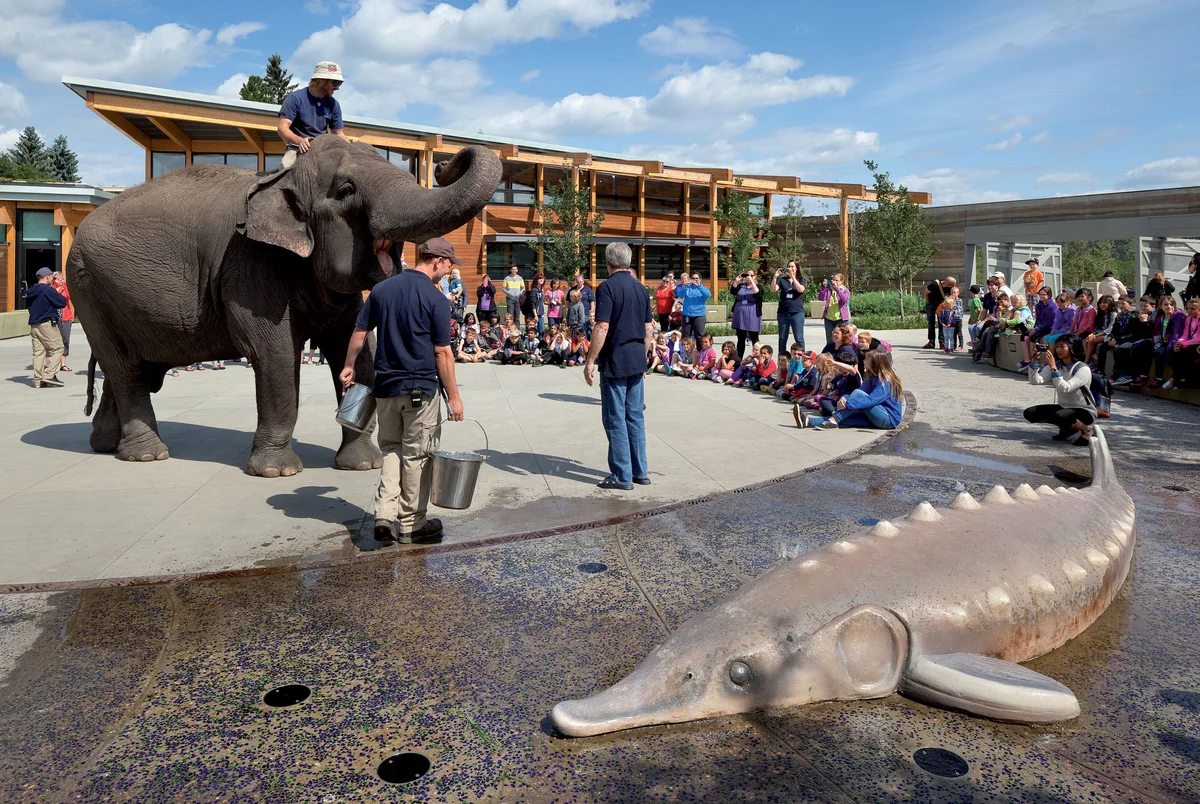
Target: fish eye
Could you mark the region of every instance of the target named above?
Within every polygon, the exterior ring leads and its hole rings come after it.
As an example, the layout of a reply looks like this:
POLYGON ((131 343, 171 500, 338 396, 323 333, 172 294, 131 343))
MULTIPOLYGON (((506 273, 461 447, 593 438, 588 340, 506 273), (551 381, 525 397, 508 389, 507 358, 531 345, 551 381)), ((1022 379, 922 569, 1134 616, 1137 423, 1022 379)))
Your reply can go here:
POLYGON ((689 672, 687 673, 686 673, 684 677, 684 681, 689 681, 693 679, 693 673, 689 672))
POLYGON ((728 672, 730 680, 736 685, 742 686, 749 682, 751 678, 751 670, 749 666, 742 661, 736 661, 730 664, 728 672))

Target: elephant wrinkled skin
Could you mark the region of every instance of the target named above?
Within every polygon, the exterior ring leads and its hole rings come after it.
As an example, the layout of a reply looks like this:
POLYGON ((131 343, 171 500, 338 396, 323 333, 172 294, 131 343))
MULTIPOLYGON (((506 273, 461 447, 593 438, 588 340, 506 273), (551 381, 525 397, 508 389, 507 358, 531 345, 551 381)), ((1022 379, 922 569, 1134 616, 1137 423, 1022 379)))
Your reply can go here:
MULTIPOLYGON (((103 390, 93 423, 91 448, 136 462, 168 458, 150 400, 171 368, 205 360, 250 358, 255 373, 258 422, 247 472, 265 477, 288 476, 303 469, 291 446, 298 406, 299 354, 304 341, 314 339, 329 362, 336 396, 342 396, 338 377, 364 292, 392 272, 404 241, 419 242, 448 233, 469 221, 485 206, 501 179, 501 164, 491 151, 474 145, 437 166, 438 189, 425 188, 370 147, 325 134, 289 169, 265 176, 233 167, 205 165, 183 169, 125 192, 89 215, 79 228, 68 262, 73 300, 92 347, 87 414, 92 412, 94 366, 98 362, 104 373, 103 390)), ((345 429, 334 464, 341 469, 378 469, 382 455, 371 439, 374 423, 363 434, 345 429)), ((359 357, 355 369, 361 383, 374 381, 370 344, 359 357)))

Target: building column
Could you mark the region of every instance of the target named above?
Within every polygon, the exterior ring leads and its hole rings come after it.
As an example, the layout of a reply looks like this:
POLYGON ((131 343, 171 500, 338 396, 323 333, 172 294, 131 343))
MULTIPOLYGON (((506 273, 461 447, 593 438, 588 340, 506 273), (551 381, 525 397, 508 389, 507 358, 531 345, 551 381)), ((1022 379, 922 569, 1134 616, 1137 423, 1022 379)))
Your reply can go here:
POLYGON ((717 203, 717 184, 715 178, 709 186, 710 240, 710 281, 713 298, 718 297, 718 275, 719 265, 718 242, 718 226, 715 214, 717 203))
POLYGON ((849 282, 849 240, 848 217, 848 200, 844 190, 842 190, 839 201, 840 250, 840 258, 841 262, 840 271, 844 273, 844 281, 849 282))
POLYGON ((74 231, 72 226, 67 225, 61 226, 61 238, 60 247, 61 263, 59 269, 63 274, 65 279, 67 273, 66 269, 69 253, 73 244, 74 231))
POLYGON ((10 312, 16 309, 15 301, 16 283, 16 226, 17 214, 15 201, 0 201, 0 223, 6 224, 6 233, 5 238, 6 246, 5 274, 2 279, 5 285, 5 299, 4 312, 10 312))
POLYGON ((976 244, 964 244, 964 258, 963 287, 964 289, 975 283, 976 255, 976 244))
POLYGON ((637 269, 638 279, 644 283, 645 279, 645 266, 646 246, 644 243, 637 246, 638 252, 638 260, 637 269))

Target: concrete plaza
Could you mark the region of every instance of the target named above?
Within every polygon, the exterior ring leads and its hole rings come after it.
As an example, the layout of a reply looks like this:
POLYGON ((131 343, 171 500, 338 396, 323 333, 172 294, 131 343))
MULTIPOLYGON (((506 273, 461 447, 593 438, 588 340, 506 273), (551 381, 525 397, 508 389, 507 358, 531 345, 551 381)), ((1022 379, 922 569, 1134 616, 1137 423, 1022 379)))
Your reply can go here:
MULTIPOLYGON (((811 705, 572 740, 553 734, 546 717, 556 701, 593 693, 622 677, 684 620, 783 559, 856 532, 873 519, 902 517, 921 499, 943 507, 963 488, 978 496, 994 484, 1084 485, 1090 472, 1086 451, 1052 442, 1047 429, 1025 425, 1019 411, 1053 395, 1013 375, 919 348, 923 333, 890 333, 900 376, 920 402, 911 426, 854 457, 792 479, 617 524, 444 553, 389 553, 358 562, 250 577, 0 595, 0 801, 41 803, 49 801, 584 802, 629 801, 1193 802, 1200 799, 1200 679, 1192 646, 1200 639, 1200 446, 1187 436, 1200 424, 1200 409, 1139 397, 1119 397, 1106 430, 1121 482, 1137 504, 1137 550, 1129 577, 1109 609, 1077 639, 1028 665, 1073 689, 1083 710, 1075 721, 1035 728, 996 723, 890 696, 879 700, 811 705), (381 781, 376 768, 397 752, 418 752, 430 761, 429 773, 400 788, 381 781), (921 749, 942 749, 961 756, 966 773, 953 778, 925 770, 915 759, 921 749), (263 703, 264 692, 291 682, 309 686, 312 696, 299 706, 275 710, 263 703)), ((774 450, 756 441, 732 445, 718 460, 748 465, 774 450)), ((1022 523, 1018 509, 991 524, 998 540, 1022 523)), ((676 382, 669 393, 701 394, 676 382)), ((48 528, 38 546, 59 536, 48 528)))
MULTIPOLYGON (((0 426, 0 549, 8 558, 0 567, 0 586, 181 575, 308 563, 356 556, 382 548, 372 537, 372 500, 379 472, 344 472, 331 468, 341 432, 333 421, 335 405, 329 368, 302 365, 300 413, 294 440, 305 471, 291 478, 261 479, 244 474, 256 419, 253 372, 243 364, 170 376, 152 400, 171 459, 150 464, 128 463, 89 451, 90 424, 83 414, 88 349, 77 327, 70 362, 77 373, 61 375, 66 388, 34 390, 30 383, 28 338, 0 342, 0 408, 7 412, 0 426)), ((472 508, 462 511, 432 509, 446 524, 445 544, 454 545, 605 520, 712 495, 800 471, 861 447, 882 435, 877 431, 849 430, 832 433, 796 430, 788 406, 765 395, 658 375, 647 380, 648 451, 653 485, 628 492, 599 491, 594 485, 607 474, 606 444, 600 424, 598 387, 587 387, 580 369, 516 367, 483 364, 457 367, 468 418, 478 420, 488 438, 471 422, 443 426, 443 447, 478 450, 487 455, 472 508)), ((822 338, 820 327, 810 327, 809 338, 822 338)))

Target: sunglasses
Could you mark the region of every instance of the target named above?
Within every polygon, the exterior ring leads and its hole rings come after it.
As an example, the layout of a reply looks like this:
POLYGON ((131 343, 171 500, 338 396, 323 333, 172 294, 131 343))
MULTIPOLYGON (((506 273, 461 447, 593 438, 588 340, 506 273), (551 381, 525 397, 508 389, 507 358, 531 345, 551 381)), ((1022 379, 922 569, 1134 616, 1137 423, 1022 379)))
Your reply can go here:
POLYGON ((340 88, 344 82, 339 80, 331 80, 332 88, 336 89, 340 88))

